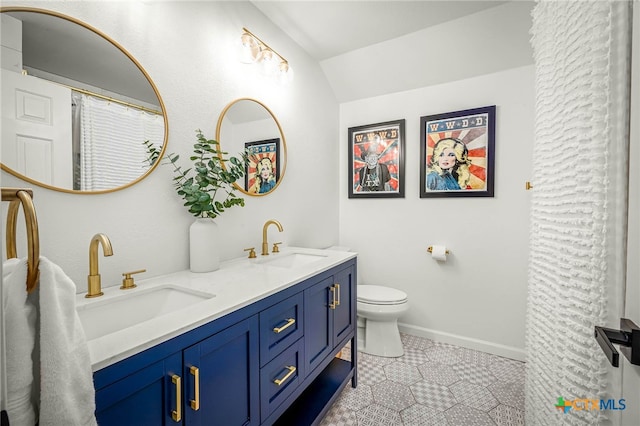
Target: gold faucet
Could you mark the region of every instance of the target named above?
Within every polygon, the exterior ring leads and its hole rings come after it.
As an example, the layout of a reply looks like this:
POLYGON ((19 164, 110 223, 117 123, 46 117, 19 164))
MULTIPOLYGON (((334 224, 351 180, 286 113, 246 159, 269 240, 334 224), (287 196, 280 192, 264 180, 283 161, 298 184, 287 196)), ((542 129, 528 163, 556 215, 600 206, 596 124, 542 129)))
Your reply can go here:
POLYGON ((113 255, 111 243, 108 237, 104 234, 98 232, 91 240, 89 250, 89 264, 88 287, 88 291, 85 297, 89 298, 103 295, 101 288, 101 278, 98 272, 98 246, 100 242, 103 248, 104 256, 109 256, 113 255))
POLYGON ((269 220, 264 224, 263 229, 262 255, 269 255, 267 237, 267 229, 270 224, 272 224, 276 225, 279 231, 279 232, 283 232, 283 228, 281 224, 276 220, 271 219, 273 220, 269 220))

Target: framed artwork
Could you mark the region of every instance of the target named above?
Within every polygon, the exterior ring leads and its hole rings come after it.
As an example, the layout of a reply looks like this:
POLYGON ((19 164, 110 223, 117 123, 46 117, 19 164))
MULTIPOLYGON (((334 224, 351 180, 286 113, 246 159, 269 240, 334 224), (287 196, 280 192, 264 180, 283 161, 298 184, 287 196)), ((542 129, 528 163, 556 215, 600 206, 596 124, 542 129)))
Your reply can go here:
POLYGON ((280 156, 280 138, 245 143, 249 161, 246 168, 244 188, 248 193, 255 194, 265 194, 271 191, 276 185, 280 177, 280 166, 279 162, 280 156))
POLYGON ((349 187, 348 198, 404 198, 404 163, 405 159, 404 148, 405 119, 348 128, 349 153, 348 151, 349 175, 348 183, 349 187))
POLYGON ((495 105, 478 108, 421 117, 420 122, 420 198, 443 197, 494 197, 494 187, 495 105))

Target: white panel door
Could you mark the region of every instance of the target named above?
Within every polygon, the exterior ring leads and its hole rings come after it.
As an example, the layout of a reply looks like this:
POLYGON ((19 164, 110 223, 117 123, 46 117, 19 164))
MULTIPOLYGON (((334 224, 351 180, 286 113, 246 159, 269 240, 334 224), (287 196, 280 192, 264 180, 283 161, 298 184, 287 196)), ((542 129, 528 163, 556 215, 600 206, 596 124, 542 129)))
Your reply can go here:
POLYGON ((2 70, 2 106, 1 110, 2 120, 2 162, 15 171, 43 183, 58 187, 73 189, 73 174, 71 108, 71 89, 34 77, 5 70, 2 70))

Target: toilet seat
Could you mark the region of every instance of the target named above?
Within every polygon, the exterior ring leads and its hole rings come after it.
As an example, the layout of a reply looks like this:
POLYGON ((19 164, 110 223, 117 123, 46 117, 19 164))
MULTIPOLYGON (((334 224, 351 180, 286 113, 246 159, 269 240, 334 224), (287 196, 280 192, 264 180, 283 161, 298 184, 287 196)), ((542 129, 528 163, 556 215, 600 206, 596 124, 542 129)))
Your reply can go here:
POLYGON ((369 285, 359 285, 357 288, 357 301, 360 302, 375 305, 398 305, 407 302, 407 294, 400 290, 383 286, 369 285))

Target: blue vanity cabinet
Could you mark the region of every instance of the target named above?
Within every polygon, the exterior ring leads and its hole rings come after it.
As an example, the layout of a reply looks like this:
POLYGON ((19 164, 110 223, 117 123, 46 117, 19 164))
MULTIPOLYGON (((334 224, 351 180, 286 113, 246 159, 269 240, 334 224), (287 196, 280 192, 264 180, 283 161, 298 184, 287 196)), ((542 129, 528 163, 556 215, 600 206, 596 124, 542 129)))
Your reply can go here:
POLYGON ((99 426, 221 425, 228 426, 317 425, 349 380, 356 386, 356 259, 352 258, 293 284, 250 304, 95 372, 96 414, 99 426), (346 360, 335 356, 351 341, 351 358, 346 360))
POLYGON ((191 334, 181 336, 99 371, 93 375, 96 386, 96 416, 99 426, 113 426, 208 425, 258 425, 260 420, 259 405, 258 334, 258 317, 254 315, 174 353, 148 365, 149 360, 171 351, 206 334, 209 327, 198 328, 191 334), (110 379, 110 384, 103 386, 110 379))

